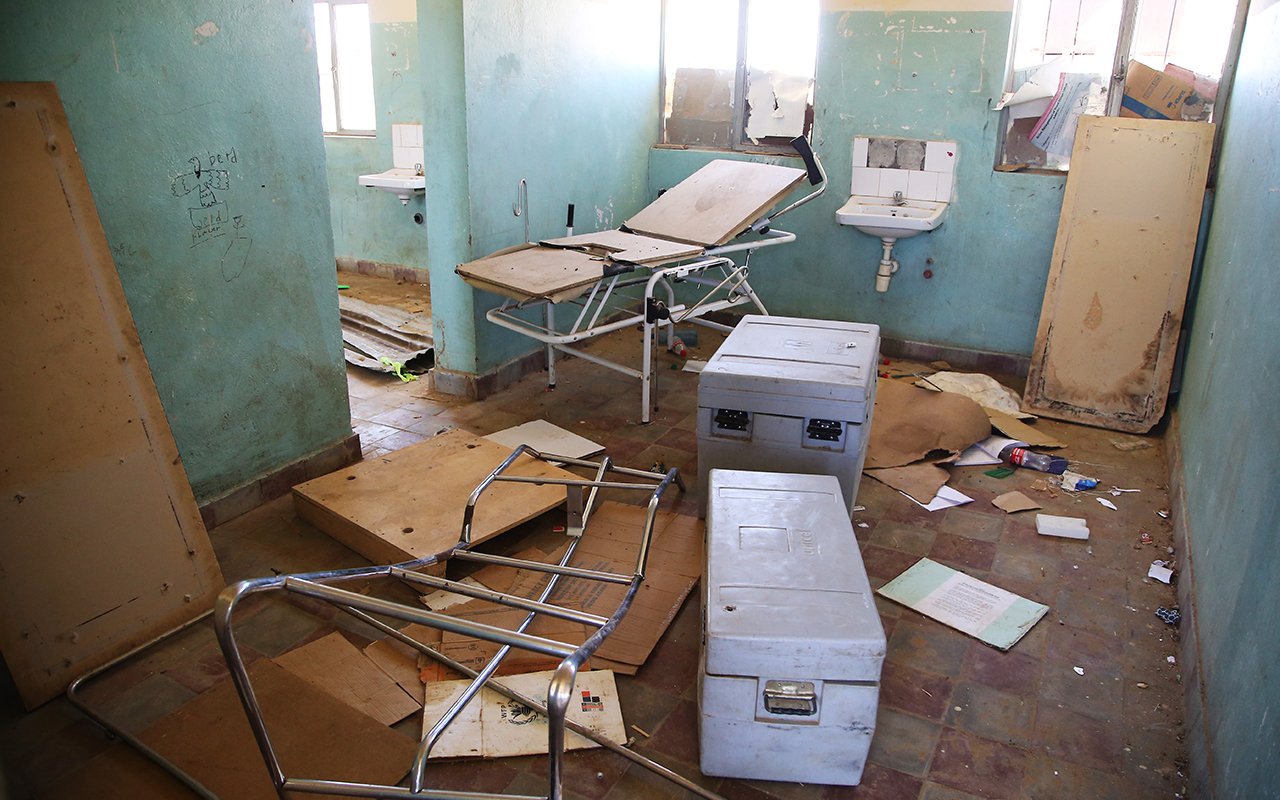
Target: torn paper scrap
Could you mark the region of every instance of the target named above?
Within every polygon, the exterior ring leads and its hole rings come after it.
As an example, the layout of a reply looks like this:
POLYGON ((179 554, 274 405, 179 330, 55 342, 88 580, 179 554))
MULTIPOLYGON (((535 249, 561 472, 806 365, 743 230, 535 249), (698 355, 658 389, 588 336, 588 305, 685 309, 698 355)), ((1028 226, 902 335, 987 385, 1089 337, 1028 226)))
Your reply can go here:
POLYGON ((1170 584, 1173 576, 1173 570, 1168 566, 1166 561, 1161 560, 1157 560, 1152 562, 1147 575, 1166 584, 1170 584))
POLYGON ((604 451, 604 446, 573 433, 545 420, 538 419, 484 436, 483 438, 513 449, 525 443, 541 453, 563 456, 570 458, 584 458, 604 451))
POLYGON ((681 371, 693 373, 701 373, 708 363, 706 360, 694 359, 689 359, 685 361, 681 371))
POLYGON ((1101 497, 1097 497, 1096 499, 1098 503, 1109 509, 1114 510, 1118 510, 1117 506, 1109 500, 1105 498, 1101 497))
POLYGON ((981 373, 944 372, 936 373, 916 381, 915 385, 923 388, 960 394, 986 407, 998 410, 1020 418, 1034 418, 1034 415, 1023 415, 1018 395, 989 376, 981 373))
POLYGON ((918 562, 880 589, 877 593, 1002 650, 1008 650, 1045 615, 1049 608, 923 557, 918 562))
POLYGON ((1043 508, 1039 504, 1019 491, 1011 491, 1000 495, 993 499, 991 503, 1007 513, 1013 513, 1043 508))
MULTIPOLYGON (((431 758, 467 756, 501 757, 547 753, 548 735, 546 717, 525 705, 487 688, 469 703, 445 732, 431 752, 431 758)), ((577 675, 567 714, 568 718, 617 743, 626 742, 626 735, 613 672, 608 670, 594 670, 577 675)), ((429 730, 467 687, 471 681, 446 681, 428 685, 426 689, 424 711, 424 730, 429 730)), ((507 676, 500 680, 503 685, 527 697, 544 701, 553 671, 507 676)), ((565 750, 597 747, 595 742, 572 732, 566 732, 565 750)))
POLYGON ((909 495, 903 494, 920 506, 931 512, 953 507, 973 502, 973 498, 967 496, 951 487, 943 485, 938 491, 937 495, 928 503, 922 503, 909 495))
POLYGON ((1089 538, 1090 532, 1084 519, 1080 518, 1041 514, 1036 514, 1037 533, 1041 535, 1078 539, 1084 540, 1089 538))

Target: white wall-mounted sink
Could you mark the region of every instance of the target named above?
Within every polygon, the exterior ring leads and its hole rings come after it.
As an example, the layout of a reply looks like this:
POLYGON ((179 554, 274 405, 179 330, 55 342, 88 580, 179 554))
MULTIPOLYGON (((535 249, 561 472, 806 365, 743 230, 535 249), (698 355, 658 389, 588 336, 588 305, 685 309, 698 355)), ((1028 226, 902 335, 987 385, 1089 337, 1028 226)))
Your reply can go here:
POLYGON ((359 185, 367 187, 381 189, 397 196, 403 204, 407 204, 410 197, 425 193, 425 176, 410 168, 393 168, 380 173, 360 175, 358 179, 359 185))
POLYGON ((859 195, 852 195, 847 203, 836 212, 836 220, 841 224, 853 226, 864 233, 886 239, 908 238, 934 229, 942 224, 948 204, 944 202, 912 199, 903 199, 896 203, 894 198, 859 195))

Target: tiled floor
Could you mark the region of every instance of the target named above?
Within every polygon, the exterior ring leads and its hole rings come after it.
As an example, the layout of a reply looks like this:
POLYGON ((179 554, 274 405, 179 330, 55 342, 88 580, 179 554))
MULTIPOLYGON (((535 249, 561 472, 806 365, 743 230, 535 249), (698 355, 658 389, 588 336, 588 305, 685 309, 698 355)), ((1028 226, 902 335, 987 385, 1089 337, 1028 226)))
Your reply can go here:
MULTIPOLYGON (((1063 454, 1103 484, 1142 490, 1111 498, 1119 510, 1103 508, 1090 493, 1076 497, 1044 486, 1041 475, 1027 471, 999 480, 976 468, 953 469, 952 485, 975 498, 972 504, 930 514, 870 478, 862 481, 857 533, 873 587, 878 587, 924 555, 1051 606, 1048 616, 1006 654, 900 607, 878 600, 889 643, 876 733, 862 786, 855 788, 698 778, 695 675, 699 632, 695 592, 637 677, 618 679, 626 721, 649 733, 633 746, 733 800, 821 798, 922 798, 950 800, 973 797, 1096 798, 1176 797, 1183 789, 1182 709, 1174 630, 1155 617, 1155 608, 1175 603, 1172 589, 1144 577, 1152 559, 1168 557, 1172 528, 1157 512, 1167 506, 1164 455, 1160 441, 1041 420, 1038 424, 1071 445, 1063 454), (991 498, 1014 487, 1041 501, 1047 512, 1086 517, 1094 536, 1087 542, 1038 537, 1030 514, 1007 516, 991 505, 991 498)), ((425 381, 403 384, 393 377, 350 372, 353 422, 369 459, 455 427, 483 434, 540 417, 603 443, 620 464, 647 467, 659 461, 684 471, 691 491, 678 505, 688 513, 696 509, 696 375, 667 369, 675 359, 663 353, 656 418, 647 426, 638 425, 638 384, 577 359, 562 363, 558 389, 549 392, 537 375, 480 403, 433 395, 425 381)), ((94 685, 88 697, 137 731, 226 677, 208 626, 199 625, 94 685)), ((8 686, 0 726, 9 798, 36 796, 58 786, 111 744, 62 699, 24 716, 8 686)), ((211 532, 227 579, 360 564, 362 559, 295 518, 287 496, 211 532)), ((359 643, 370 631, 317 605, 259 604, 241 634, 249 657, 273 656, 338 627, 359 643)), ((689 796, 658 778, 606 752, 570 753, 565 784, 573 798, 652 798, 689 796)), ((449 788, 543 792, 545 758, 528 757, 488 763, 454 762, 432 772, 449 788)), ((628 330, 599 345, 634 359, 637 334, 628 330)), ((709 355, 716 340, 704 331, 694 357, 709 355)))

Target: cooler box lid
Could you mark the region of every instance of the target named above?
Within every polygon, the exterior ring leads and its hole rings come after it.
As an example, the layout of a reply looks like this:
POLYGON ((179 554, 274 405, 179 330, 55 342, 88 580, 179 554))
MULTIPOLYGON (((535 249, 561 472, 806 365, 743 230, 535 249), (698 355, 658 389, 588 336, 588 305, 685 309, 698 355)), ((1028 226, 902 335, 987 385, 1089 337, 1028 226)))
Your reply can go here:
POLYGON ((746 315, 709 360, 699 377, 700 405, 709 406, 716 402, 702 402, 704 396, 727 392, 754 397, 766 403, 770 400, 810 400, 850 404, 849 420, 863 420, 867 414, 862 409, 873 396, 879 345, 879 326, 871 324, 758 315, 746 315))
POLYGON ((709 674, 765 677, 771 679, 878 680, 885 651, 885 637, 838 480, 831 476, 712 469, 709 475, 707 522, 707 578, 704 589, 706 669, 709 674))

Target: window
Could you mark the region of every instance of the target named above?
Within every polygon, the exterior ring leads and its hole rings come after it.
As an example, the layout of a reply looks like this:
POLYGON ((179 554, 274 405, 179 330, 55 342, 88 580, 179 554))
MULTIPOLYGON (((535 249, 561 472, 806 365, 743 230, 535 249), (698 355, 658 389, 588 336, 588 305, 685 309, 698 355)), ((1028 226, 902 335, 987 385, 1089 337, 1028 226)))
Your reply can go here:
POLYGON ((374 106, 369 15, 367 2, 329 1, 315 3, 316 48, 319 74, 322 122, 324 132, 331 134, 373 135, 376 126, 374 106))
POLYGON ((779 149, 796 136, 807 135, 812 125, 814 73, 818 25, 818 0, 663 0, 663 78, 662 143, 733 149, 779 149))
POLYGON ((1177 104, 1168 112, 1182 119, 1209 120, 1232 30, 1236 3, 1219 0, 1020 0, 1014 27, 1010 70, 1002 112, 1003 139, 996 167, 1010 169, 1025 167, 1059 171, 1067 169, 1076 121, 1080 114, 1146 116, 1149 112, 1129 100, 1129 111, 1121 111, 1126 75, 1143 76, 1148 84, 1170 87, 1177 104))

